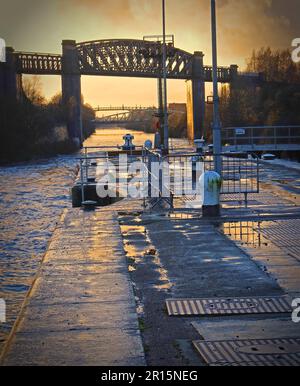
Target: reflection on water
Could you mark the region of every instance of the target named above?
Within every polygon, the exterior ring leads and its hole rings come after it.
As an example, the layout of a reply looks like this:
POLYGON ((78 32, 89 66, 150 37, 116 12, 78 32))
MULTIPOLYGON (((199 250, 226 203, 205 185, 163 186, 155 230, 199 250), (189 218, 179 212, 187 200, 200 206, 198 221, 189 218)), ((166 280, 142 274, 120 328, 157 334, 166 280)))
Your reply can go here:
POLYGON ((231 222, 225 223, 220 226, 221 231, 228 237, 241 245, 245 245, 260 248, 269 247, 269 241, 265 238, 261 232, 266 226, 267 228, 269 224, 265 222, 242 221, 240 222, 231 222))
POLYGON ((160 259, 158 251, 153 247, 145 226, 141 225, 126 225, 126 219, 125 221, 120 218, 120 226, 123 239, 124 248, 128 259, 128 268, 130 272, 134 272, 137 268, 139 264, 143 265, 145 261, 150 259, 154 267, 154 270, 157 274, 157 282, 150 284, 157 289, 163 291, 168 291, 172 286, 166 270, 164 268, 160 259))

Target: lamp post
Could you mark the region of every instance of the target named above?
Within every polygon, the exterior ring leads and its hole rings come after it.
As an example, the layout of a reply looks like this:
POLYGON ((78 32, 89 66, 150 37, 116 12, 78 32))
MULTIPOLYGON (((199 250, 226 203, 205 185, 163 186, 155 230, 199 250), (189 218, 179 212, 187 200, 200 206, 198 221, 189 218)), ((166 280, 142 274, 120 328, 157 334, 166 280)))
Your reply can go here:
POLYGON ((221 177, 222 173, 222 167, 221 152, 222 148, 221 143, 221 127, 219 107, 218 83, 217 74, 217 44, 216 21, 216 5, 215 0, 211 0, 211 19, 212 41, 212 64, 213 68, 212 72, 213 78, 213 133, 214 155, 214 164, 215 170, 221 177))
POLYGON ((165 4, 165 0, 162 0, 162 13, 163 35, 163 53, 162 58, 163 64, 162 69, 163 67, 163 93, 164 115, 164 149, 167 153, 168 152, 169 146, 169 139, 168 120, 168 116, 167 95, 167 75, 166 60, 167 56, 166 37, 166 19, 165 4))

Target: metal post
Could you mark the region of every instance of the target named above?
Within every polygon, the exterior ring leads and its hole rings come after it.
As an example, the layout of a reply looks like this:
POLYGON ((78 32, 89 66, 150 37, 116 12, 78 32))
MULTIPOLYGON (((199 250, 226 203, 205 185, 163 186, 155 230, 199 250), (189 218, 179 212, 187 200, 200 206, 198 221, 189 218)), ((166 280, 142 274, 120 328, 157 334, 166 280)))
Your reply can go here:
POLYGON ((85 200, 84 184, 83 171, 83 162, 81 158, 80 161, 80 175, 81 191, 81 206, 82 204, 85 200))
POLYGON ((162 0, 162 8, 163 30, 163 77, 164 83, 163 81, 164 101, 164 147, 166 152, 168 152, 169 145, 168 142, 169 137, 168 128, 168 116, 167 95, 167 74, 166 61, 167 57, 166 46, 166 25, 165 4, 165 0, 162 0))
POLYGON ((159 129, 161 140, 161 144, 164 144, 164 111, 163 104, 164 106, 163 98, 162 79, 160 76, 158 79, 158 113, 159 125, 159 129))
POLYGON ((214 161, 215 171, 220 175, 222 175, 222 171, 221 148, 222 150, 221 141, 221 126, 219 108, 218 82, 217 73, 217 45, 216 22, 216 7, 215 0, 211 0, 211 18, 212 40, 212 48, 213 76, 213 130, 214 156, 214 161))

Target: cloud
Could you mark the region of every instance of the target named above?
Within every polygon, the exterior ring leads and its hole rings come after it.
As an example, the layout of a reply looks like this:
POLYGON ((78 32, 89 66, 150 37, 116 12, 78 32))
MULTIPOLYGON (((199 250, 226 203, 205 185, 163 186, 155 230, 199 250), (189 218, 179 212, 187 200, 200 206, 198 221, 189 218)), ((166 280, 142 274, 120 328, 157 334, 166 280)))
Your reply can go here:
MULTIPOLYGON (((146 35, 162 34, 161 19, 161 0, 26 0, 11 0, 3 3, 0 14, 1 36, 8 44, 19 50, 60 53, 62 39, 73 39, 79 42, 98 39, 123 38, 139 39, 146 35)), ((245 59, 251 55, 252 50, 267 46, 284 49, 289 48, 293 39, 300 36, 299 20, 300 8, 300 0, 216 0, 217 8, 219 65, 227 65, 236 63, 242 67, 245 63, 245 59)), ((211 64, 210 0, 166 0, 167 12, 167 32, 175 35, 176 46, 190 52, 202 50, 205 54, 205 64, 211 64)), ((94 98, 99 97, 97 92, 93 91, 94 98)), ((117 85, 113 91, 118 94, 117 85)), ((51 82, 47 80, 45 84, 51 82)))

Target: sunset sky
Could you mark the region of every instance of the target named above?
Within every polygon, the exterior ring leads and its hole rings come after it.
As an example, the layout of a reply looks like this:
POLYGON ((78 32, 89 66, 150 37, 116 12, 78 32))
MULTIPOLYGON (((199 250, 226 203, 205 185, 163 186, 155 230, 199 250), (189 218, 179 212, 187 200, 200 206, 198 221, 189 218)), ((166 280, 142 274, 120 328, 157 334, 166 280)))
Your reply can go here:
MULTIPOLYGON (((145 35, 161 34, 161 0, 16 0, 0 1, 0 36, 6 40, 7 45, 12 46, 17 50, 27 51, 60 53, 62 39, 73 39, 79 42, 99 39, 122 38, 141 38, 145 35)), ((219 65, 237 64, 242 68, 253 49, 268 46, 275 48, 290 48, 292 39, 300 36, 299 20, 300 8, 300 0, 217 0, 218 10, 218 35, 219 65)), ((197 50, 205 52, 205 64, 211 64, 210 33, 210 0, 167 0, 167 33, 175 35, 175 46, 191 52, 197 50)), ((85 101, 93 105, 102 104, 106 105, 123 103, 152 105, 156 103, 156 80, 96 77, 82 77, 82 91, 85 101)), ((185 102, 185 81, 169 81, 169 102, 185 102)), ((60 78, 55 76, 41 77, 45 96, 50 97, 60 90, 60 78)))

